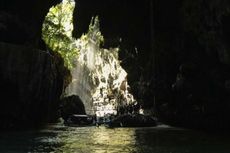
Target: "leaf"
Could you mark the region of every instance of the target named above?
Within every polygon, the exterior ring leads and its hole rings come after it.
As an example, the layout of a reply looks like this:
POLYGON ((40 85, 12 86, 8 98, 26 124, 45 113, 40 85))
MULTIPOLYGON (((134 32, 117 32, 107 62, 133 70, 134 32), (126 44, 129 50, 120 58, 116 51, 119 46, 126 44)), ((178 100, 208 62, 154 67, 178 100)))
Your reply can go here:
POLYGON ((74 48, 72 44, 76 41, 72 36, 73 26, 73 12, 75 7, 75 3, 70 0, 66 0, 61 3, 55 6, 51 7, 43 23, 42 33, 42 37, 48 47, 55 51, 59 52, 63 58, 66 66, 71 69, 72 65, 70 61, 71 60, 77 55, 78 55, 78 49, 74 48))

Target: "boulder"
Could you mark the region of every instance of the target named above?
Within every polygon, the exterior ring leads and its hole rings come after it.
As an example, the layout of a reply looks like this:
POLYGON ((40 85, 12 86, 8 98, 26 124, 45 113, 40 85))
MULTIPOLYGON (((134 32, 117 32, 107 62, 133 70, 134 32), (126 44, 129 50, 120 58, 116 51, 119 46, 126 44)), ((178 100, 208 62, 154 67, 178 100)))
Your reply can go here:
POLYGON ((65 97, 62 99, 61 100, 61 115, 64 120, 67 120, 71 115, 76 114, 86 114, 85 107, 82 101, 79 97, 80 96, 74 95, 70 95, 72 96, 65 97))

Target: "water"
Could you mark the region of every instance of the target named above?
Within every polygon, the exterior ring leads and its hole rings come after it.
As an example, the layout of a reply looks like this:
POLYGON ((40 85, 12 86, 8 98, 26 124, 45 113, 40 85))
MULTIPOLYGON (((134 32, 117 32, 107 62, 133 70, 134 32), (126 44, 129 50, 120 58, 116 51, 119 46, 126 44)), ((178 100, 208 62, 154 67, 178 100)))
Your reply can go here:
POLYGON ((103 127, 78 127, 80 128, 72 127, 67 127, 60 125, 51 125, 41 130, 37 131, 11 132, 2 132, 0 136, 0 153, 24 153, 28 152, 35 153, 44 153, 48 152, 59 153, 127 153, 230 153, 230 139, 226 136, 219 136, 207 134, 200 132, 163 126, 148 128, 120 128, 110 129, 103 127))

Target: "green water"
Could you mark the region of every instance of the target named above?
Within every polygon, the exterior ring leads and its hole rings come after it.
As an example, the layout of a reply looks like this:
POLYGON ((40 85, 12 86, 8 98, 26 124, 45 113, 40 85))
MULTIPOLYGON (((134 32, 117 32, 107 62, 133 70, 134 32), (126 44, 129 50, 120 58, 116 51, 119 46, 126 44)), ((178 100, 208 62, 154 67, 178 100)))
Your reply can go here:
POLYGON ((59 153, 230 153, 230 139, 226 136, 220 136, 189 130, 174 128, 165 126, 161 126, 149 128, 120 128, 110 129, 103 127, 82 127, 78 128, 72 127, 66 127, 62 125, 51 125, 39 131, 9 132, 2 132, 0 136, 0 153, 24 153, 28 152, 35 153, 44 153, 48 152, 59 153))

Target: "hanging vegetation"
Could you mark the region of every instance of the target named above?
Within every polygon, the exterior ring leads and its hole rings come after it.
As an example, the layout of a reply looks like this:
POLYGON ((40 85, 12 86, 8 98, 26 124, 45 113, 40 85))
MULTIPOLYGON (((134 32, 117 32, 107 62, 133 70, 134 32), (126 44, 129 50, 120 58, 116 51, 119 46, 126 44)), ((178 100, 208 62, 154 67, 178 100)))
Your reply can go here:
POLYGON ((55 6, 51 7, 44 21, 42 31, 42 37, 48 47, 52 50, 57 52, 61 54, 61 55, 64 59, 65 63, 65 67, 66 65, 70 70, 73 66, 73 59, 77 56, 79 51, 76 46, 76 40, 73 36, 72 38, 73 24, 73 13, 75 6, 75 2, 71 0, 63 0, 61 3, 55 6))

